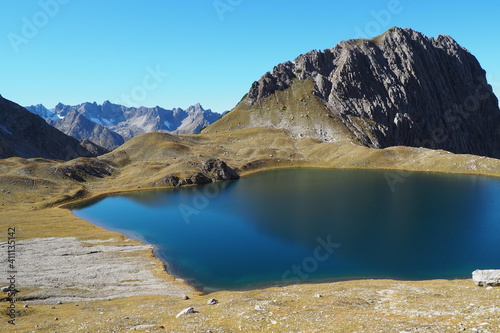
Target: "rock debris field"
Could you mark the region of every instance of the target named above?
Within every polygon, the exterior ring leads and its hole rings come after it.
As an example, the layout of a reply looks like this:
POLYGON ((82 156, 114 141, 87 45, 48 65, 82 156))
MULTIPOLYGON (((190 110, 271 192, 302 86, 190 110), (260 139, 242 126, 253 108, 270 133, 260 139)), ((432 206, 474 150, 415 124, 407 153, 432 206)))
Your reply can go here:
MULTIPOLYGON (((17 269, 16 282, 17 289, 23 291, 19 295, 20 299, 33 303, 52 303, 102 300, 145 295, 182 296, 190 291, 153 275, 153 261, 136 255, 139 251, 151 251, 153 246, 136 244, 124 245, 114 245, 115 239, 82 241, 73 237, 53 238, 38 238, 20 241, 16 245, 16 265, 17 269)), ((7 268, 6 257, 2 255, 0 265, 7 268)), ((6 252, 6 244, 1 244, 2 253, 6 252)))

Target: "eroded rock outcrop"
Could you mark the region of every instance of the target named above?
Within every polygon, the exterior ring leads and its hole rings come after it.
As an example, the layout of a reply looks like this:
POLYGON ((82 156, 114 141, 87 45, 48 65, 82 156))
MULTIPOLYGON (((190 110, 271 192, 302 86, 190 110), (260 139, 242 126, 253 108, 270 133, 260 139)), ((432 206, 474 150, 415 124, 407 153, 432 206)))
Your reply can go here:
POLYGON ((224 161, 217 159, 210 159, 202 163, 201 169, 203 174, 207 175, 213 181, 234 180, 239 179, 238 173, 227 165, 224 161))
POLYGON ((186 177, 181 177, 174 175, 169 175, 163 178, 163 184, 175 187, 179 187, 185 185, 201 185, 219 181, 236 180, 240 178, 237 172, 226 164, 224 161, 217 159, 210 159, 200 163, 190 163, 190 166, 199 169, 199 172, 196 172, 186 177))

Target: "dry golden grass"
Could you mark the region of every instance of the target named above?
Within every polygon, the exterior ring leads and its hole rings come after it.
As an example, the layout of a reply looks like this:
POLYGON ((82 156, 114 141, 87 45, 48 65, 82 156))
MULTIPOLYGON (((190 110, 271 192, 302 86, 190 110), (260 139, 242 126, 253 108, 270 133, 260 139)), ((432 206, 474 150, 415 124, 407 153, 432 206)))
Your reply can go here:
MULTIPOLYGON (((487 290, 473 286, 472 280, 404 282, 385 280, 364 280, 332 283, 299 285, 238 292, 218 292, 210 295, 190 294, 189 300, 163 296, 149 296, 56 305, 30 305, 26 309, 18 302, 19 317, 15 329, 7 324, 6 303, 1 301, 0 327, 19 332, 125 332, 133 330, 147 332, 257 332, 455 332, 474 328, 483 332, 500 332, 500 294, 498 289, 487 290), (194 306, 198 312, 175 319, 176 313, 189 306, 194 306), (205 303, 214 296, 220 303, 210 306, 205 303), (255 310, 257 304, 265 310, 255 310), (313 297, 318 293, 325 297, 313 297)), ((253 128, 213 134, 177 136, 157 133, 143 135, 130 141, 115 151, 96 159, 59 162, 37 159, 27 160, 15 158, 0 161, 0 224, 2 232, 0 242, 5 243, 7 227, 15 226, 19 240, 43 237, 76 237, 82 240, 103 239, 116 239, 116 243, 126 242, 124 236, 104 230, 74 216, 70 211, 56 206, 110 193, 167 187, 161 181, 167 175, 187 176, 198 171, 196 164, 209 158, 218 158, 225 161, 244 176, 264 169, 298 167, 341 168, 369 168, 477 174, 500 176, 500 161, 471 155, 456 155, 445 152, 418 148, 396 147, 379 150, 362 147, 348 142, 325 143, 309 138, 296 139, 285 129, 253 128), (84 181, 77 181, 67 175, 64 169, 83 164, 108 170, 110 175, 81 174, 84 181)), ((148 250, 135 254, 155 263, 155 275, 170 283, 173 279, 164 272, 162 264, 148 250)))
POLYGON ((264 126, 271 126, 274 128, 283 128, 292 130, 300 137, 314 137, 318 128, 326 129, 335 129, 335 140, 345 140, 356 141, 356 139, 341 121, 327 109, 315 95, 315 84, 311 78, 304 80, 296 80, 290 88, 283 91, 277 91, 270 96, 260 100, 258 104, 250 106, 243 101, 222 118, 202 131, 203 134, 209 134, 233 131, 245 128, 252 128, 264 126))
MULTIPOLYGON (((127 332, 131 331, 148 332, 358 332, 458 332, 463 331, 496 332, 500 330, 499 307, 500 293, 498 289, 489 290, 472 286, 470 281, 459 280, 453 281, 441 280, 418 282, 403 282, 388 280, 364 280, 356 281, 288 286, 249 291, 231 292, 224 291, 206 295, 191 295, 189 300, 158 296, 133 297, 107 301, 84 302, 55 305, 31 305, 27 308, 22 307, 17 321, 19 325, 12 331, 23 332, 127 332), (176 314, 189 306, 195 307, 196 313, 175 318, 176 314), (213 297, 220 302, 215 305, 208 305, 207 301, 213 297), (317 293, 323 297, 314 297, 317 293)), ((9 329, 5 316, 1 316, 0 328, 9 329)))

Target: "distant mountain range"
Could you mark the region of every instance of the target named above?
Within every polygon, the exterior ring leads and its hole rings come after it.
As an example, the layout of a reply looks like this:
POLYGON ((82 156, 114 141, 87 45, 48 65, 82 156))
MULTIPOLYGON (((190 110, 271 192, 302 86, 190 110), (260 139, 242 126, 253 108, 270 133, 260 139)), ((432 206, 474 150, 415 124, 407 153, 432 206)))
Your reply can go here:
POLYGON ((18 157, 29 158, 36 158, 34 157, 63 160, 70 160, 79 157, 94 157, 106 153, 107 151, 87 140, 78 140, 59 131, 48 124, 40 117, 29 112, 23 107, 0 96, 0 158, 18 157))
POLYGON ((84 103, 74 106, 66 105, 59 103, 52 109, 48 109, 41 104, 25 107, 31 112, 40 116, 51 125, 66 134, 80 140, 87 139, 111 151, 133 137, 141 134, 151 132, 166 132, 172 134, 195 134, 201 129, 211 124, 220 118, 221 114, 206 110, 199 104, 189 107, 185 110, 178 108, 170 110, 157 106, 153 108, 141 107, 127 107, 106 101, 101 105, 94 103, 84 103))

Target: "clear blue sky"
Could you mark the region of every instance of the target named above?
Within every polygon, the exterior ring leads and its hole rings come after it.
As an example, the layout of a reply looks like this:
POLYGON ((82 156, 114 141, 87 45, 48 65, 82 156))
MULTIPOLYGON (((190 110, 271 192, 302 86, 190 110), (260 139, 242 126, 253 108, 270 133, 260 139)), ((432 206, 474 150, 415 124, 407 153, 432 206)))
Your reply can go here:
POLYGON ((318 0, 299 1, 291 0, 194 0, 190 1, 170 0, 1 0, 0 23, 0 94, 22 105, 41 103, 50 108, 59 102, 72 105, 88 101, 101 103, 108 100, 125 104, 184 108, 199 102, 206 108, 221 112, 232 108, 248 90, 253 82, 276 65, 311 50, 331 48, 341 40, 364 36, 373 37, 393 26, 410 27, 429 36, 449 34, 475 55, 487 72, 489 81, 500 96, 500 0, 473 1, 453 0, 366 0, 352 1, 318 0))

